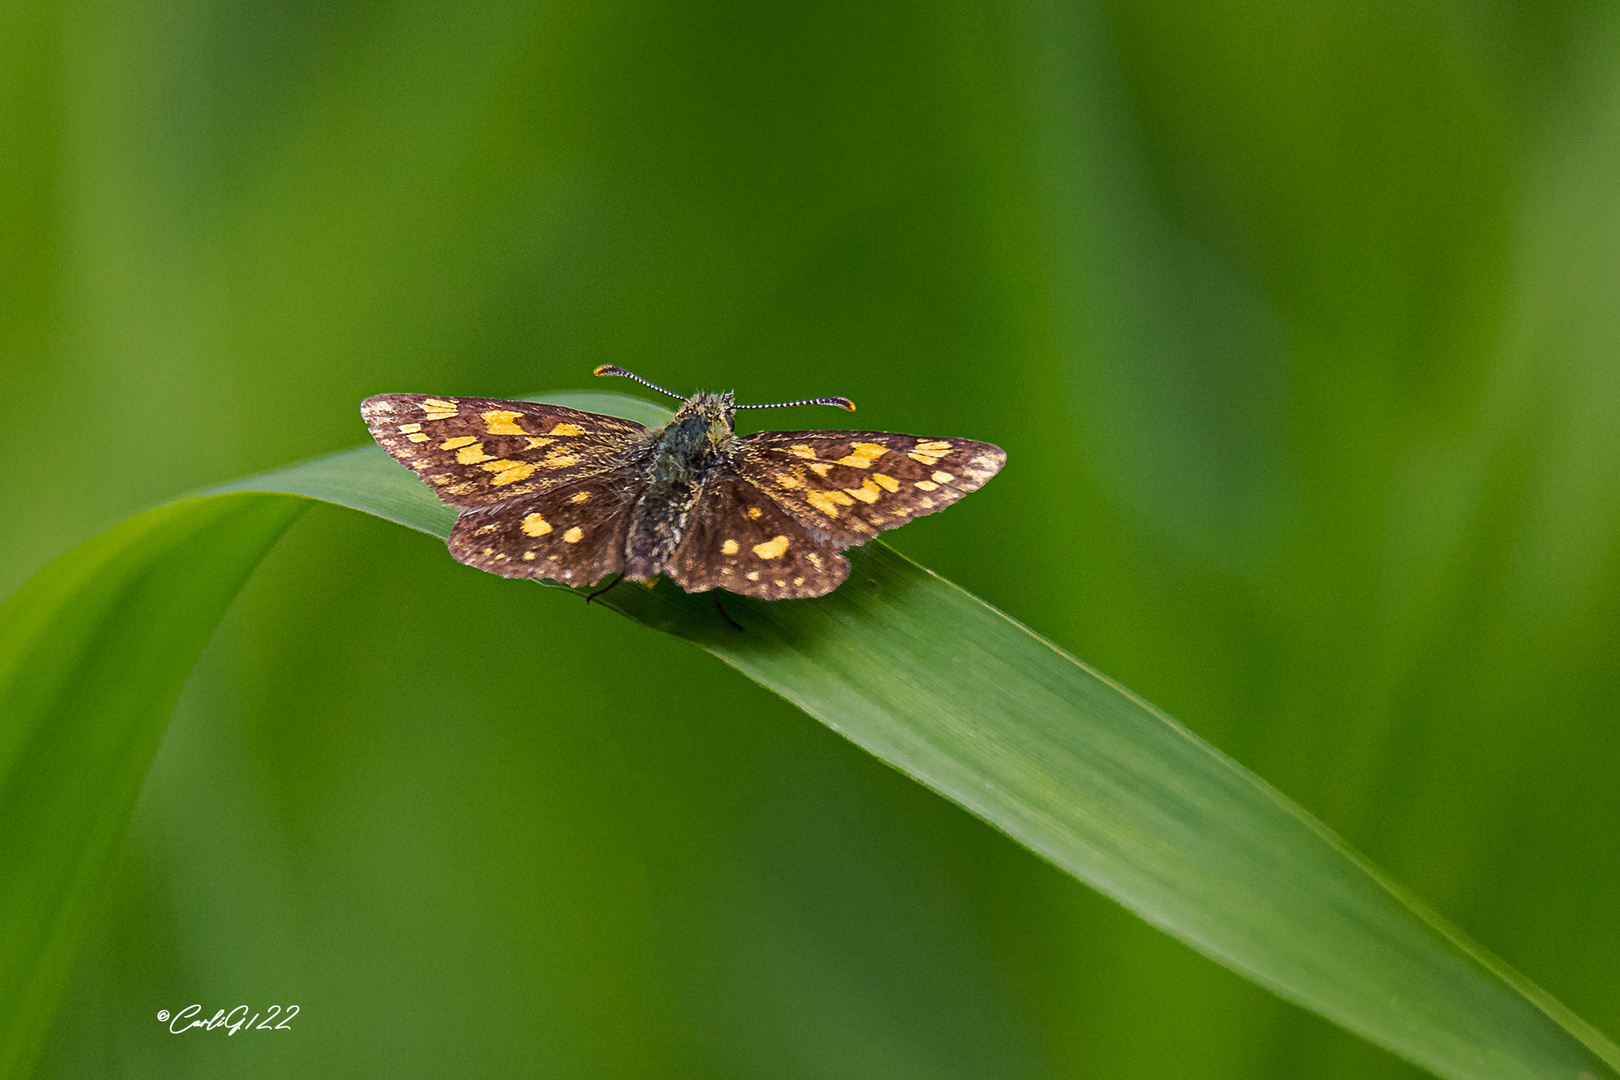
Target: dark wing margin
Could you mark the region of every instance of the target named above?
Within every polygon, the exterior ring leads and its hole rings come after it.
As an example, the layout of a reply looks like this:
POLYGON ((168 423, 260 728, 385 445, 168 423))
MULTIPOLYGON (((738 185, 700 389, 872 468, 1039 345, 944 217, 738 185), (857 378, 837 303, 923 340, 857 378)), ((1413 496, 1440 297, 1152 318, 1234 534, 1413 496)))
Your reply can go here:
POLYGON ((963 439, 934 439, 894 433, 843 431, 761 432, 740 440, 733 460, 740 475, 789 512, 816 535, 824 535, 841 548, 862 544, 879 532, 942 509, 986 483, 1005 463, 1005 452, 993 444, 963 439))
POLYGON ((847 576, 850 567, 835 543, 815 537, 768 496, 725 467, 709 476, 689 521, 687 533, 668 561, 665 572, 689 593, 719 589, 769 600, 818 597, 834 590, 847 576))
POLYGON ((448 539, 449 552, 461 563, 506 577, 547 579, 571 586, 590 586, 609 574, 622 571, 631 507, 642 492, 632 476, 621 472, 611 472, 555 486, 543 492, 461 514, 448 539))
POLYGON ((474 398, 444 398, 407 394, 384 394, 365 399, 360 409, 374 439, 400 463, 414 470, 442 501, 462 509, 489 506, 621 467, 647 436, 647 428, 633 421, 541 403, 474 398))

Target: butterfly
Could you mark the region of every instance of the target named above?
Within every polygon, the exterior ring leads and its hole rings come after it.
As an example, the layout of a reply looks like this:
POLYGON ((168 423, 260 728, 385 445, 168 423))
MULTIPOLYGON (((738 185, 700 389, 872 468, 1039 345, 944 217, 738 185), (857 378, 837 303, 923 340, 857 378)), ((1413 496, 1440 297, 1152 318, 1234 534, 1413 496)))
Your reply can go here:
MULTIPOLYGON (((461 512, 447 543, 459 562, 503 576, 546 579, 572 586, 591 586, 612 573, 635 582, 667 576, 689 592, 722 590, 771 600, 820 597, 842 584, 850 569, 842 551, 921 515, 938 511, 987 482, 1003 465, 1006 453, 990 443, 862 431, 766 431, 738 438, 732 424, 735 410, 821 403, 855 411, 845 397, 738 407, 732 393, 698 392, 687 398, 668 425, 654 430, 625 419, 552 405, 519 401, 384 393, 364 400, 360 410, 376 442, 461 512)), ((619 367, 603 364, 594 374, 625 376, 669 396, 681 398, 619 367)))

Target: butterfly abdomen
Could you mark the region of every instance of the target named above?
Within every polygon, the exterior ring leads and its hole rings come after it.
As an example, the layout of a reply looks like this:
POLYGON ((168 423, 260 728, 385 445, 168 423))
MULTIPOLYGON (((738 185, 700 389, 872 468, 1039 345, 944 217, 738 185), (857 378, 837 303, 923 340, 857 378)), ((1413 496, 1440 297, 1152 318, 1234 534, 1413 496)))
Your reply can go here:
POLYGON ((662 574, 670 555, 685 536, 689 516, 701 493, 701 480, 689 481, 682 479, 654 480, 631 510, 626 542, 624 573, 632 581, 650 580, 662 574))

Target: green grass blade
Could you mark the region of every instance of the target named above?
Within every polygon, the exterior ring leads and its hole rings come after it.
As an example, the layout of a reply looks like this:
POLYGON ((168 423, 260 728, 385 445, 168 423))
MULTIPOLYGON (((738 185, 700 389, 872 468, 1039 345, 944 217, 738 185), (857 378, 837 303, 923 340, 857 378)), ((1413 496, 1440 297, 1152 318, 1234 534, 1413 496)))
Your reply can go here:
MULTIPOLYGON (((727 611, 746 630, 732 630, 708 596, 689 596, 669 584, 615 589, 601 600, 631 618, 699 645, 1150 921, 1249 978, 1444 1077, 1620 1077, 1620 1052, 1602 1036, 1402 893, 1299 808, 1160 712, 1006 616, 878 543, 852 553, 852 575, 844 588, 821 600, 772 604, 727 596, 727 611)), ((207 498, 163 509, 178 520, 197 507, 197 536, 229 535, 273 541, 263 492, 283 492, 349 506, 443 537, 454 517, 409 473, 370 446, 228 485, 207 498), (221 525, 222 508, 241 500, 243 520, 221 525), (255 533, 246 516, 264 514, 255 533)), ((38 912, 66 894, 82 924, 93 882, 44 875, 56 863, 19 842, 18 885, 5 901, 38 912)), ((7 604, 0 646, 0 694, 41 697, 29 669, 4 666, 6 657, 39 648, 42 623, 26 600, 36 581, 7 604)), ((122 824, 134 797, 134 784, 103 791, 77 783, 54 803, 67 817, 122 824)), ((80 561, 78 571, 46 570, 55 590, 71 600, 72 586, 103 597, 80 606, 100 618, 128 621, 127 606, 106 603, 98 566, 80 561)), ((9 768, 1 797, 44 821, 33 801, 49 802, 23 775, 37 764, 14 738, 0 747, 9 768)), ((122 767, 143 769, 172 696, 120 721, 133 745, 122 767)), ((555 395, 551 401, 653 421, 667 413, 617 395, 555 395)), ((229 598, 188 613, 195 623, 169 667, 184 672, 229 598)), ((61 979, 62 949, 19 938, 17 961, 61 979)), ((80 717, 57 756, 38 759, 41 768, 69 769, 72 739, 113 740, 105 725, 80 717)), ((5 1017, 6 1031, 34 1030, 53 997, 44 990, 5 1017)), ((98 676, 110 685, 148 681, 109 655, 96 658, 98 676)), ((73 638, 70 651, 95 652, 102 637, 93 628, 73 638)))
POLYGON ((24 1075, 51 1022, 165 724, 191 667, 250 572, 307 504, 283 497, 240 495, 182 501, 138 515, 49 565, 0 607, 0 1076, 24 1075))

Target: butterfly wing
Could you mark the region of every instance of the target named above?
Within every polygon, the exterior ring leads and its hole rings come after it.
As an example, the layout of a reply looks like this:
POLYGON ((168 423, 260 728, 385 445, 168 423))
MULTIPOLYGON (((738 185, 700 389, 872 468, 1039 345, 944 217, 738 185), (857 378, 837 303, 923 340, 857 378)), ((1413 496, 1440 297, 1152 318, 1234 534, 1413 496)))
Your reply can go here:
POLYGON ((963 439, 933 439, 893 433, 842 431, 761 432, 742 439, 732 460, 741 478, 773 500, 816 535, 828 537, 839 549, 864 543, 879 531, 903 525, 912 518, 939 511, 990 480, 1005 462, 1005 452, 991 444, 963 439))
POLYGON ((847 560, 839 553, 839 545, 814 536, 779 505, 727 466, 708 476, 684 538, 671 556, 665 572, 688 592, 701 592, 719 588, 764 599, 797 599, 824 595, 838 586, 850 572, 847 560))
POLYGON ((375 440, 394 458, 417 472, 443 502, 462 508, 486 507, 623 467, 646 442, 649 430, 633 421, 541 403, 472 398, 443 398, 406 394, 384 394, 364 400, 360 410, 375 440))
POLYGON ((571 586, 586 586, 623 569, 631 508, 644 487, 629 473, 620 469, 557 485, 544 491, 462 513, 451 532, 447 546, 454 557, 462 563, 506 577, 546 578, 571 586))

